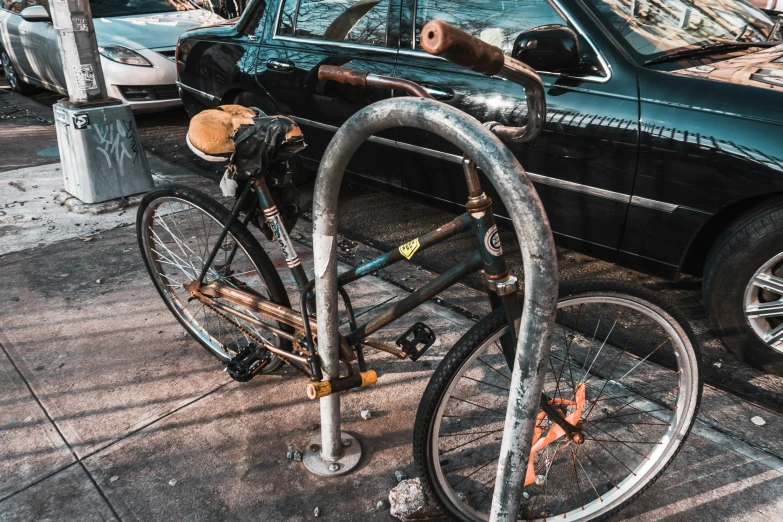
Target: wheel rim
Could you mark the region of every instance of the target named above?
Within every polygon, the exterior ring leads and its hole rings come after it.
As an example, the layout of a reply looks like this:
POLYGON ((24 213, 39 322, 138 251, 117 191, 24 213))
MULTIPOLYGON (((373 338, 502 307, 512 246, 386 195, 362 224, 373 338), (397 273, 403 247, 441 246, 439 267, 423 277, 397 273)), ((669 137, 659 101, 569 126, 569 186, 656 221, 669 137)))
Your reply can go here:
POLYGON ((10 61, 10 57, 4 51, 0 56, 5 74, 10 86, 11 86, 13 90, 17 88, 18 82, 16 76, 15 71, 10 61))
POLYGON ((783 354, 783 253, 780 253, 769 260, 758 269, 747 284, 744 297, 744 310, 746 321, 759 339, 772 349, 783 354))
MULTIPOLYGON (((252 342, 251 338, 197 300, 188 300, 189 295, 182 285, 197 278, 209 250, 216 240, 222 226, 213 216, 191 202, 175 197, 166 197, 157 199, 145 209, 142 219, 142 238, 144 253, 150 264, 151 274, 178 316, 182 319, 189 333, 203 342, 219 357, 226 360, 233 358, 237 352, 252 342)), ((257 267, 248 253, 229 233, 205 279, 204 284, 217 280, 236 287, 245 284, 269 299, 269 293, 257 267), (227 260, 235 244, 238 248, 227 274, 220 268, 227 260)), ((274 334, 253 324, 231 317, 252 334, 275 346, 280 346, 280 339, 274 334)), ((241 308, 242 312, 259 320, 266 320, 254 312, 241 308)), ((225 301, 218 300, 224 306, 239 308, 225 301)), ((269 323, 279 328, 279 323, 269 323)), ((273 355, 270 361, 277 360, 273 355)))
MULTIPOLYGON (((584 352, 589 349, 584 331, 568 332, 568 315, 563 313, 565 305, 573 310, 588 304, 607 308, 606 321, 597 320, 591 344, 597 354, 582 361, 587 400, 581 419, 586 441, 580 446, 563 437, 534 454, 536 482, 525 487, 520 512, 522 520, 540 520, 555 517, 566 520, 587 520, 612 510, 631 498, 662 469, 679 447, 695 413, 698 376, 696 364, 686 348, 687 337, 673 328, 659 312, 621 296, 596 296, 571 298, 558 304, 558 327, 563 334, 553 336, 553 347, 544 389, 552 399, 569 395, 563 385, 558 393, 557 374, 563 377, 566 360, 579 360, 578 351, 584 352), (608 341, 616 330, 613 326, 604 339, 600 334, 610 328, 608 308, 619 308, 650 319, 669 340, 669 354, 661 353, 661 347, 650 346, 645 360, 644 346, 631 345, 631 336, 622 351, 608 341), (575 470, 563 479, 563 464, 575 470), (639 368, 649 374, 643 380, 639 368), (615 369, 617 374, 601 375, 615 369), (622 431, 634 427, 633 434, 622 431), (577 351, 573 345, 585 344, 577 351)), ((468 519, 487 520, 493 490, 507 400, 507 387, 502 385, 510 376, 497 343, 505 329, 492 337, 465 362, 449 385, 436 413, 430 450, 439 462, 431 464, 439 486, 451 505, 468 519), (489 420, 467 419, 466 411, 472 418, 477 412, 489 420), (493 400, 483 401, 488 394, 493 400)), ((618 337, 627 327, 627 322, 615 320, 618 337)), ((546 417, 541 423, 543 438, 552 426, 546 417)), ((573 373, 573 361, 568 366, 573 373)))

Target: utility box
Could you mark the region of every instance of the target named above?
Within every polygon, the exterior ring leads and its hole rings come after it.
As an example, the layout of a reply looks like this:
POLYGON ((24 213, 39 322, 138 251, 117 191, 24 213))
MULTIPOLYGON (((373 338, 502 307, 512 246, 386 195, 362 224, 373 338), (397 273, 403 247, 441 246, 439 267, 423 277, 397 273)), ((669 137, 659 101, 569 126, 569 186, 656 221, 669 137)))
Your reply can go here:
POLYGON ((54 104, 54 113, 64 180, 64 187, 67 192, 86 203, 96 203, 142 193, 154 188, 154 184, 146 157, 142 148, 134 118, 130 106, 118 100, 80 108, 72 106, 66 101, 54 104))

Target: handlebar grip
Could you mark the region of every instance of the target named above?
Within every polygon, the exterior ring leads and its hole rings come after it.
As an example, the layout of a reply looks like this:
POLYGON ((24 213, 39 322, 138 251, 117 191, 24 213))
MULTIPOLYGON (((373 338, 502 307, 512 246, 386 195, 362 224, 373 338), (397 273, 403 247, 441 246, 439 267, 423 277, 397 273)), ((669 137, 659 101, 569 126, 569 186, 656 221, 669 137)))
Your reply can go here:
POLYGON ((370 72, 354 70, 336 66, 320 65, 318 72, 318 78, 321 80, 332 80, 341 83, 364 87, 367 83, 367 77, 370 72))
POLYGON ((497 75, 502 70, 504 63, 504 55, 502 50, 440 20, 434 20, 426 24, 421 31, 420 42, 423 49, 430 54, 443 57, 452 62, 488 76, 497 75))

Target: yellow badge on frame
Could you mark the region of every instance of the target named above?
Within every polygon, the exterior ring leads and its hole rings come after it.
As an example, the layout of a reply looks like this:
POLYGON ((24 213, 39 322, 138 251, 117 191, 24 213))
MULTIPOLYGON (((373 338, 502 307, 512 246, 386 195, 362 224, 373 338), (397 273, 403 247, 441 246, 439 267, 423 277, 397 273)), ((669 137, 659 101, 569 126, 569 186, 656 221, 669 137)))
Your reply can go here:
POLYGON ((410 260, 415 253, 419 249, 420 245, 418 238, 417 238, 404 244, 399 247, 399 251, 406 259, 410 260))

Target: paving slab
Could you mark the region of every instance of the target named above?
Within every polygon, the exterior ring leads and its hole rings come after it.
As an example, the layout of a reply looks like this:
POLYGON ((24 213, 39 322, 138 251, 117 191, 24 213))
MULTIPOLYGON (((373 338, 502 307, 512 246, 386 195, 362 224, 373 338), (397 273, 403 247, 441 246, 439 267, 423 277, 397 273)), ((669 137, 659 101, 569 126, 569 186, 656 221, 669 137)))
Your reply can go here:
MULTIPOLYGON (((230 380, 215 360, 186 335, 164 307, 147 276, 138 253, 133 227, 122 226, 96 234, 91 242, 64 238, 0 257, 0 285, 7 290, 0 299, 0 332, 2 344, 20 372, 10 387, 27 382, 89 473, 76 464, 60 472, 45 458, 38 468, 54 470, 31 486, 20 477, 16 492, 0 503, 0 520, 112 518, 109 502, 121 519, 310 520, 316 507, 327 520, 388 520, 388 509, 374 509, 395 484, 394 471, 414 476, 410 440, 416 409, 431 372, 448 349, 473 323, 467 316, 430 302, 378 333, 374 338, 390 344, 417 319, 434 328, 439 340, 416 365, 368 348, 367 361, 380 375, 379 385, 342 394, 344 429, 357 435, 365 451, 358 470, 344 478, 324 479, 309 475, 298 462, 286 459, 288 449, 300 449, 319 429, 318 404, 305 399, 306 378, 291 368, 241 384, 230 380), (52 499, 37 500, 46 486, 54 492, 52 499), (361 410, 371 410, 371 419, 362 421, 361 410)), ((781 509, 780 418, 716 390, 708 390, 700 423, 667 474, 617 519, 660 520, 775 520, 781 509), (766 431, 747 428, 746 417, 760 413, 768 422, 766 431)), ((403 286, 373 276, 348 286, 357 312, 363 319, 436 276, 407 262, 394 267, 393 279, 407 283, 403 286)), ((460 309, 482 313, 486 296, 462 284, 454 288, 460 309)), ((313 265, 304 220, 292 234, 306 269, 313 265)), ((283 258, 257 233, 282 275, 293 302, 299 301, 283 258)), ((342 259, 378 254, 358 246, 341 249, 342 259)), ((44 449, 48 459, 59 459, 62 454, 44 449)), ((46 446, 31 435, 28 446, 46 446)), ((400 230, 400 243, 411 235, 400 230)), ((203 186, 214 195, 215 185, 203 186)))
POLYGON ((0 499, 22 490, 34 483, 74 463, 75 459, 64 441, 8 358, 3 347, 5 341, 0 334, 0 446, 2 453, 0 460, 0 499))
POLYGON ((666 472, 651 488, 617 516, 615 520, 712 522, 719 520, 735 520, 767 522, 779 521, 783 512, 783 474, 719 445, 692 434, 677 457, 666 472))
MULTIPOLYGON (((356 435, 365 451, 358 470, 344 478, 325 479, 309 475, 299 462, 285 459, 288 449, 301 450, 318 429, 318 404, 304 398, 305 377, 289 370, 287 374, 258 378, 246 384, 230 384, 201 401, 185 408, 87 459, 86 463, 123 519, 169 519, 183 512, 196 519, 248 520, 310 520, 317 506, 325 520, 387 520, 387 509, 375 511, 378 500, 386 500, 388 492, 396 483, 394 472, 400 470, 411 476, 414 472, 411 461, 411 430, 417 405, 433 366, 397 361, 385 354, 368 353, 368 361, 380 374, 379 384, 369 389, 342 394, 343 429, 356 435), (361 420, 361 410, 371 410, 371 420, 361 420), (113 475, 120 479, 108 482, 113 475)), ((441 333, 444 343, 452 343, 464 331, 459 325, 435 324, 430 314, 422 313, 441 333)))
POLYGON ((53 522, 100 522, 117 521, 111 508, 80 464, 75 464, 8 499, 0 501, 0 522, 26 522, 30 521, 53 522))
POLYGON ((132 228, 126 228, 99 235, 92 242, 66 241, 15 257, 13 261, 0 260, 3 267, 0 284, 13 291, 0 299, 0 330, 7 339, 6 349, 77 454, 82 457, 208 393, 229 380, 227 374, 217 371, 214 359, 190 339, 164 307, 143 268, 132 228))
MULTIPOLYGON (((87 238, 103 231, 134 224, 136 215, 135 208, 141 200, 140 196, 123 198, 112 208, 104 204, 91 206, 102 208, 103 212, 88 212, 85 205, 74 204, 75 199, 64 191, 61 163, 52 164, 0 172, 0 216, 0 256, 10 253, 43 246, 55 242, 78 237, 87 238)), ((179 181, 194 185, 215 187, 212 183, 193 175, 183 174, 167 162, 149 154, 149 161, 154 180, 158 184, 179 181)))

